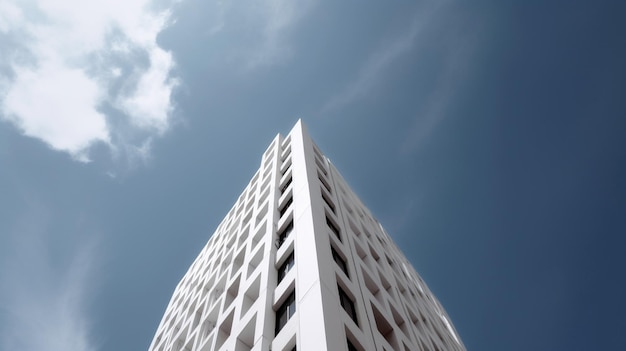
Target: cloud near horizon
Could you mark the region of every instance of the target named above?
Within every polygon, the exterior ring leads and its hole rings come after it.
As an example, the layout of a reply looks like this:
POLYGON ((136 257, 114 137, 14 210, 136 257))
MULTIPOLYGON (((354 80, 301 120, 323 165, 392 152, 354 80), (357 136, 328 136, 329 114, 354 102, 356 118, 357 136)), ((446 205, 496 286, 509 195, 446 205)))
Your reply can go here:
POLYGON ((74 159, 85 162, 90 160, 90 151, 94 145, 107 145, 114 155, 145 147, 153 137, 163 134, 170 127, 173 108, 172 93, 179 81, 170 76, 175 66, 171 53, 158 46, 157 35, 169 25, 170 12, 166 9, 157 9, 151 0, 112 0, 104 2, 86 2, 78 0, 0 0, 0 43, 3 47, 3 54, 0 58, 0 118, 10 122, 25 135, 45 142, 52 149, 69 153, 74 159))
POLYGON ((96 249, 92 242, 80 242, 77 238, 64 235, 49 235, 49 214, 36 209, 19 219, 16 229, 4 238, 9 241, 4 249, 5 255, 1 258, 0 281, 0 327, 0 350, 44 351, 94 351, 99 348, 92 335, 91 326, 93 322, 88 311, 94 282, 94 264, 97 259, 96 249), (56 242, 67 240, 67 245, 51 245, 52 239, 56 242), (59 248, 69 252, 58 253, 59 248))

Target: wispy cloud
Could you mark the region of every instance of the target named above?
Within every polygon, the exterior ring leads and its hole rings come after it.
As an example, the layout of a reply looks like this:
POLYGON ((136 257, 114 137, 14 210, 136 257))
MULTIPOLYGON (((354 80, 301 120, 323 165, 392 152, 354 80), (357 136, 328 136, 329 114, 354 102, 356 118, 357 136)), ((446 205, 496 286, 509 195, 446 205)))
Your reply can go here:
MULTIPOLYGON (((10 253, 1 258, 0 284, 0 349, 5 350, 42 351, 92 351, 98 349, 90 333, 90 321, 88 312, 88 299, 94 293, 88 288, 93 286, 95 250, 93 245, 61 245, 64 249, 71 248, 70 255, 53 251, 52 239, 47 232, 45 214, 42 219, 41 213, 30 213, 11 235, 12 242, 3 249, 10 253)), ((58 243, 62 236, 55 236, 53 241, 58 243)))
POLYGON ((459 86, 464 80, 470 68, 471 60, 478 43, 477 37, 482 27, 479 23, 458 23, 458 14, 450 9, 454 4, 449 1, 426 1, 416 12, 412 20, 401 34, 383 43, 364 61, 355 77, 341 90, 330 98, 321 109, 322 114, 329 111, 338 109, 369 96, 385 77, 385 73, 400 59, 409 54, 416 56, 412 69, 425 71, 436 69, 434 83, 425 89, 426 93, 415 97, 420 103, 420 108, 415 117, 400 151, 409 152, 417 147, 425 138, 429 136, 438 124, 444 119, 459 86), (435 48, 440 59, 436 65, 420 63, 419 54, 435 48))
POLYGON ((366 97, 384 75, 385 71, 392 66, 395 60, 408 52, 416 46, 420 35, 431 20, 432 14, 439 5, 434 3, 428 3, 428 5, 420 9, 414 17, 406 30, 400 35, 390 40, 386 41, 369 56, 361 66, 355 78, 343 89, 338 93, 331 97, 329 101, 323 106, 322 111, 327 111, 337 109, 357 100, 366 97))
POLYGON ((424 103, 415 117, 404 142, 401 148, 401 152, 409 152, 421 144, 433 131, 438 124, 446 117, 447 109, 455 95, 457 87, 465 72, 460 68, 464 67, 467 61, 458 59, 466 57, 464 54, 459 53, 448 60, 439 80, 435 87, 426 98, 424 103))
POLYGON ((278 0, 266 0, 259 9, 261 17, 264 19, 261 31, 262 35, 262 40, 248 63, 250 67, 254 67, 274 64, 288 59, 292 56, 292 52, 288 42, 290 32, 296 24, 314 5, 314 1, 310 0, 304 1, 278 0))
POLYGON ((148 0, 111 0, 103 2, 87 2, 79 0, 0 0, 0 38, 5 43, 0 61, 0 118, 12 123, 25 135, 39 139, 55 150, 66 152, 79 161, 88 161, 90 149, 95 145, 106 145, 116 150, 127 149, 127 145, 143 144, 146 139, 162 134, 169 128, 173 108, 172 93, 178 81, 170 76, 175 65, 171 54, 158 45, 156 36, 168 26, 170 15, 168 10, 158 9, 148 0))
MULTIPOLYGON (((473 57, 479 45, 478 35, 482 26, 474 25, 472 29, 463 29, 463 35, 452 35, 446 39, 445 53, 436 82, 431 90, 423 99, 423 103, 413 119, 413 123, 408 130, 407 135, 400 151, 404 153, 413 151, 425 141, 432 134, 435 129, 448 115, 449 108, 453 106, 460 87, 465 81, 473 63, 473 57)), ((456 27, 455 31, 460 30, 456 27)))
POLYGON ((290 39, 297 26, 316 6, 318 0, 303 0, 299 1, 283 0, 236 0, 218 0, 207 2, 206 26, 204 34, 209 37, 208 42, 215 38, 217 43, 223 39, 229 42, 228 47, 220 47, 221 57, 227 57, 228 61, 234 61, 249 70, 270 66, 286 62, 294 55, 290 39))

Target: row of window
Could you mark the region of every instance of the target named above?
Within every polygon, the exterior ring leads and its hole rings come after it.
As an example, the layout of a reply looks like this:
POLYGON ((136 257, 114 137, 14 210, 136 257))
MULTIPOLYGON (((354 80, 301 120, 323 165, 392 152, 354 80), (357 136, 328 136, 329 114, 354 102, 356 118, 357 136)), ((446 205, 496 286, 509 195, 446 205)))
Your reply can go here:
MULTIPOLYGON (((341 242, 343 238, 340 227, 331 214, 337 215, 336 208, 332 200, 332 188, 324 175, 329 175, 319 159, 323 158, 317 154, 316 149, 316 161, 318 168, 318 176, 321 186, 321 195, 324 202, 328 209, 325 220, 330 232, 341 242)), ((276 315, 275 334, 279 333, 296 311, 295 290, 290 292, 288 296, 276 311, 276 315)), ((358 327, 359 323, 355 303, 348 292, 339 282, 337 285, 339 302, 345 312, 354 322, 358 327)), ((294 253, 291 251, 277 269, 277 283, 279 284, 293 267, 295 262, 294 253)), ((344 257, 331 243, 331 252, 333 260, 346 277, 350 279, 348 265, 344 257)), ((293 230, 293 220, 291 219, 278 234, 277 247, 281 247, 293 230)), ((285 199, 278 209, 280 219, 284 216, 293 202, 293 196, 285 199)), ((282 182, 280 189, 282 194, 289 190, 288 189, 292 181, 292 177, 290 175, 286 180, 282 182)), ((347 348, 350 351, 360 350, 361 347, 357 348, 350 338, 346 338, 347 348)), ((398 267, 395 261, 385 254, 386 260, 396 273, 398 272, 398 267)), ((392 344, 396 344, 400 340, 391 340, 392 336, 383 329, 385 339, 392 344)), ((386 243, 377 235, 376 237, 382 246, 387 247, 386 243)), ((378 259, 381 255, 370 252, 371 257, 378 259)), ((282 173, 286 174, 289 169, 287 166, 282 173)), ((396 320, 396 323, 403 324, 400 320, 396 320)), ((370 251, 373 251, 370 245, 370 251)), ((284 160, 289 156, 285 156, 284 160)))
MULTIPOLYGON (((275 328, 275 336, 279 333, 296 311, 296 307, 295 290, 292 290, 276 311, 275 328)), ((293 267, 295 263, 295 258, 293 250, 285 259, 281 265, 277 269, 277 286, 284 279, 287 274, 293 267)), ((277 233, 276 248, 280 248, 294 229, 293 219, 290 219, 288 223, 277 233)), ((281 177, 284 177, 289 172, 291 165, 291 159, 289 159, 291 148, 289 144, 283 144, 283 149, 281 159, 283 166, 281 170, 281 177)), ((278 207, 279 215, 279 219, 284 217, 293 202, 293 196, 291 195, 278 207)), ((292 176, 289 174, 287 179, 281 183, 280 188, 281 195, 286 193, 293 180, 292 176)), ((291 351, 296 351, 295 345, 291 351)))
MULTIPOLYGON (((318 177, 322 185, 322 198, 329 209, 334 213, 336 213, 334 204, 325 193, 324 189, 331 193, 331 188, 325 178, 318 170, 318 177)), ((386 254, 384 255, 386 260, 396 275, 403 275, 406 280, 410 280, 405 272, 399 269, 399 265, 386 254)), ((335 224, 331 216, 327 215, 326 217, 326 221, 329 228, 339 241, 343 241, 339 229, 335 224)), ((373 235, 363 226, 363 231, 367 236, 369 238, 373 237, 385 248, 389 248, 389 246, 386 239, 377 234, 373 235)), ((370 254, 360 255, 364 260, 364 256, 368 256, 372 258, 380 265, 380 255, 371 247, 372 242, 365 240, 365 244, 369 247, 370 254)), ((361 232, 353 222, 352 218, 348 218, 349 223, 352 230, 357 237, 361 237, 361 241, 365 239, 359 234, 361 232)), ((344 203, 349 213, 353 213, 350 207, 344 200, 344 203)), ((401 286, 401 291, 409 290, 403 287, 401 283, 397 283, 400 288, 401 286)), ((369 259, 365 259, 365 261, 373 270, 373 268, 369 259)), ((348 196, 343 189, 344 195, 348 196)), ((413 291, 408 291, 412 294, 413 294, 413 291)))
MULTIPOLYGON (((380 334, 394 347, 400 344, 400 339, 394 335, 394 331, 390 324, 386 320, 379 311, 378 313, 376 326, 378 327, 380 334), (380 323, 377 321, 383 321, 380 323)), ((338 284, 338 291, 341 305, 346 312, 357 325, 358 326, 356 310, 354 303, 350 297, 342 287, 338 284)), ((342 255, 331 245, 331 253, 334 261, 344 274, 350 279, 346 262, 342 255)), ((398 313, 392 311, 393 316, 393 320, 400 328, 404 333, 404 335, 408 335, 406 329, 406 325, 403 319, 398 313)), ((356 349, 352 343, 351 344, 348 338, 348 350, 356 349)), ((375 291, 371 291, 375 297, 379 298, 382 296, 375 291)), ((445 342, 438 332, 439 338, 445 345, 445 342)), ((392 287, 388 284, 383 282, 383 285, 387 285, 388 289, 392 287)), ((438 348, 435 345, 435 350, 438 348)))
MULTIPOLYGON (((332 192, 331 187, 323 174, 327 174, 322 167, 320 161, 316 159, 318 168, 318 177, 321 184, 321 195, 326 207, 331 211, 326 213, 326 224, 334 236, 342 243, 341 229, 336 223, 334 219, 329 213, 336 214, 336 208, 328 194, 332 192)), ((337 286, 340 304, 344 310, 357 326, 359 326, 355 304, 349 294, 339 284, 337 286)), ((350 278, 347 263, 341 254, 331 245, 331 252, 333 260, 349 280, 350 278)), ((382 330, 378 329, 388 342, 394 345, 397 341, 393 339, 393 329, 380 331, 382 330)), ((396 272, 398 271, 397 266, 393 260, 385 253, 386 261, 392 269, 396 272)), ((368 245, 370 249, 370 256, 379 263, 379 255, 372 250, 371 245, 368 245)), ((349 351, 358 350, 351 341, 347 338, 347 346, 349 351)), ((393 320, 400 325, 404 325, 403 320, 396 313, 393 320)), ((386 242, 377 235, 375 237, 382 246, 387 247, 386 242)), ((349 206, 345 204, 351 213, 349 206)))
MULTIPOLYGON (((322 199, 331 212, 336 215, 336 207, 331 199, 329 194, 332 194, 332 188, 326 178, 328 173, 323 165, 321 153, 314 145, 315 161, 318 168, 317 174, 321 185, 321 195, 322 199)), ((340 284, 337 284, 340 305, 356 325, 359 325, 355 304, 351 297, 344 291, 340 284)), ((349 279, 350 277, 347 264, 344 258, 339 254, 335 248, 331 245, 331 254, 334 261, 340 269, 349 279)), ((341 231, 333 219, 327 214, 325 219, 327 225, 330 230, 341 243, 342 240, 341 231)), ((358 350, 349 339, 346 339, 348 351, 358 351, 358 350)))
MULTIPOLYGON (((283 163, 281 178, 285 176, 289 171, 291 167, 291 159, 288 159, 290 155, 291 148, 288 143, 282 145, 283 150, 282 152, 284 155, 280 158, 283 163)), ((293 229, 293 220, 289 220, 291 221, 278 233, 277 246, 278 249, 284 242, 293 229)), ((293 197, 291 194, 281 205, 280 203, 278 208, 279 214, 279 219, 283 217, 291 206, 293 202, 293 197)), ((280 194, 281 196, 286 193, 288 189, 291 184, 293 179, 292 175, 289 175, 285 181, 281 182, 280 189, 280 194)))
MULTIPOLYGON (((270 168, 273 159, 268 157, 274 144, 268 149, 268 151, 260 170, 256 172, 252 180, 238 199, 207 244, 202 254, 198 257, 181 283, 177 290, 181 292, 185 291, 185 294, 177 293, 170 306, 162 323, 170 326, 166 329, 172 329, 174 321, 179 321, 181 316, 172 316, 172 312, 177 311, 182 304, 183 313, 187 310, 191 310, 185 314, 194 313, 198 314, 195 307, 195 300, 191 301, 195 291, 203 289, 211 291, 209 303, 217 301, 225 288, 213 287, 216 275, 219 276, 223 269, 231 266, 236 267, 238 263, 242 263, 245 255, 242 249, 236 254, 230 250, 237 240, 240 246, 247 239, 248 231, 253 230, 249 226, 242 230, 238 227, 245 227, 252 219, 253 207, 257 199, 260 205, 265 201, 269 194, 270 168), (213 273, 210 278, 196 277, 197 273, 192 277, 190 272, 208 271, 213 273), (206 261, 202 256, 204 252, 210 252, 219 249, 212 253, 213 259, 206 261), (208 279, 209 283, 198 285, 194 282, 199 279, 208 279), (261 194, 257 196, 257 189, 261 189, 261 194), (197 285, 197 290, 193 287, 197 285)), ((281 209, 283 216, 290 205, 289 199, 281 209)), ((289 155, 289 150, 282 150, 283 162, 289 155)), ((262 209, 257 218, 256 224, 259 225, 259 218, 266 218, 262 209)), ((288 226, 283 233, 283 241, 292 228, 288 226)), ((284 190, 292 183, 289 178, 283 185, 284 190)), ((283 169, 283 175, 290 168, 288 163, 283 169)), ((231 276, 239 269, 232 268, 231 276)))

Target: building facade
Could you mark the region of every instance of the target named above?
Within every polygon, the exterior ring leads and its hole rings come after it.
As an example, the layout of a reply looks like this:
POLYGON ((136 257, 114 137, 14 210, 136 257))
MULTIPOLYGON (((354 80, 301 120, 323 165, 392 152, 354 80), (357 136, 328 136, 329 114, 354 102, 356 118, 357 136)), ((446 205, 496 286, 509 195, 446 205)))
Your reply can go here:
POLYGON ((176 288, 150 347, 149 351, 287 351, 294 350, 317 351, 421 351, 466 350, 443 308, 389 236, 352 191, 335 168, 312 141, 300 120, 287 136, 277 135, 263 155, 260 168, 195 260, 176 288))

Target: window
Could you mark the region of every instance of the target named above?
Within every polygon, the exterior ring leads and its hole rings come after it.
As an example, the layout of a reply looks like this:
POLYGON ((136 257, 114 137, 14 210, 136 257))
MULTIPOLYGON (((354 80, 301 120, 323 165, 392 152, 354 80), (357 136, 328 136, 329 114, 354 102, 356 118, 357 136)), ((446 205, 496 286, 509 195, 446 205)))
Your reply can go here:
POLYGON ((345 261, 333 247, 331 247, 331 250, 333 259, 344 273, 349 277, 347 266, 346 262, 345 261))
POLYGON ((334 213, 336 213, 336 210, 334 205, 331 200, 330 201, 324 192, 323 190, 321 193, 323 199, 326 204, 331 210, 334 213))
POLYGON ((281 166, 280 170, 281 174, 281 177, 285 175, 289 170, 291 165, 291 158, 288 158, 281 166))
POLYGON ((348 351, 358 351, 356 347, 349 341, 351 340, 347 340, 347 343, 348 351))
POLYGON ((321 161, 316 157, 315 156, 315 161, 318 167, 322 172, 323 174, 327 176, 328 174, 328 173, 324 166, 323 166, 321 161))
POLYGON ((280 209, 279 211, 280 213, 280 217, 281 217, 285 214, 289 207, 292 203, 293 201, 293 197, 289 197, 289 198, 280 209))
POLYGON ((318 147, 314 144, 313 145, 313 151, 315 152, 316 156, 319 156, 317 157, 322 158, 322 156, 321 152, 320 152, 318 147))
POLYGON ((339 285, 338 287, 340 302, 340 303, 343 308, 348 314, 354 322, 358 325, 356 311, 353 301, 350 298, 343 290, 339 285))
POLYGON ((296 291, 292 292, 278 309, 276 312, 276 317, 275 334, 276 336, 285 325, 295 312, 296 308, 295 299, 295 292, 296 291))
POLYGON ((326 218, 326 222, 329 228, 330 228, 340 241, 341 241, 340 231, 330 218, 327 215, 326 218))
POLYGON ((278 238, 276 242, 277 249, 278 248, 280 248, 286 239, 293 229, 293 220, 291 220, 287 226, 278 234, 278 238))
POLYGON ((278 283, 280 283, 293 266, 294 264, 294 253, 292 252, 287 258, 283 264, 278 268, 278 283))
POLYGON ((288 147, 284 150, 282 150, 281 156, 281 160, 284 162, 286 158, 290 155, 291 151, 291 147, 290 146, 286 146, 288 147))
POLYGON ((318 169, 317 173, 318 177, 318 178, 326 190, 330 193, 332 193, 330 186, 328 183, 321 174, 318 169))
POLYGON ((291 183, 292 181, 292 177, 289 177, 289 178, 281 188, 281 193, 284 193, 287 189, 291 183))

